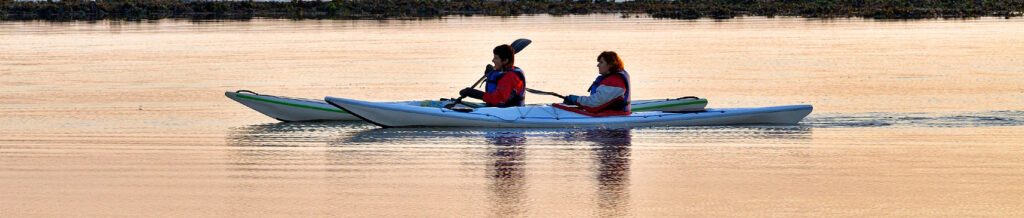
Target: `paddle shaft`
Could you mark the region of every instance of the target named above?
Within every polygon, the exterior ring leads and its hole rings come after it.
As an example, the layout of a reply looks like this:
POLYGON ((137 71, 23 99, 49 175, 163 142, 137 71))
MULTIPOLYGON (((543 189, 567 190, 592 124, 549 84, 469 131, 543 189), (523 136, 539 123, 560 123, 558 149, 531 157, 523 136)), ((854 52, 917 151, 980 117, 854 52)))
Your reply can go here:
MULTIPOLYGON (((487 75, 483 76, 475 83, 470 87, 475 89, 475 87, 476 87, 482 82, 486 79, 487 75)), ((449 105, 453 106, 456 104, 461 103, 462 99, 463 99, 468 96, 460 96, 459 98, 455 99, 453 103, 449 105)), ((445 106, 448 108, 450 108, 450 106, 445 106)))
POLYGON ((526 91, 536 94, 549 95, 554 96, 560 98, 566 98, 565 96, 552 92, 543 91, 529 88, 526 88, 526 91))
POLYGON ((487 76, 485 76, 487 75, 483 76, 475 83, 474 84, 471 88, 475 88, 484 81, 485 81, 485 80, 487 76))

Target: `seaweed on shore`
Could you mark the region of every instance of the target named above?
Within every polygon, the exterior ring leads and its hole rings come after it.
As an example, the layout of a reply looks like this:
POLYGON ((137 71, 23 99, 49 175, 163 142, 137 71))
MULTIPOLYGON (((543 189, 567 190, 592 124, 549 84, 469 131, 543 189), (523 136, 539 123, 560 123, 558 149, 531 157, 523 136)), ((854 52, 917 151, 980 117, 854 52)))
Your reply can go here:
POLYGON ((526 14, 550 14, 554 15, 599 13, 646 14, 656 18, 681 19, 697 19, 701 18, 728 19, 738 16, 787 16, 817 18, 859 17, 881 19, 965 18, 985 16, 1009 17, 1020 16, 1024 6, 1024 0, 968 0, 964 1, 946 0, 685 0, 663 1, 648 0, 617 2, 605 0, 560 1, 540 0, 498 1, 464 0, 378 0, 302 1, 296 0, 284 2, 163 0, 100 0, 28 1, 0 0, 0 20, 51 20, 55 21, 112 19, 117 20, 150 20, 168 18, 214 19, 286 18, 291 19, 413 19, 436 18, 449 15, 463 15, 512 16, 526 14))

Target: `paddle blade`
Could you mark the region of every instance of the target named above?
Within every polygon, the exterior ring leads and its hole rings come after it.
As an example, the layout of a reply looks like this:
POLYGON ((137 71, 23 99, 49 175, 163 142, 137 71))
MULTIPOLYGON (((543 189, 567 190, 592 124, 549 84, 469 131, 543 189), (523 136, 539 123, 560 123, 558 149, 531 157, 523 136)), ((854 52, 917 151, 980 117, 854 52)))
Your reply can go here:
POLYGON ((511 43, 510 45, 514 50, 517 53, 521 52, 524 49, 532 42, 531 40, 524 38, 520 38, 511 43))

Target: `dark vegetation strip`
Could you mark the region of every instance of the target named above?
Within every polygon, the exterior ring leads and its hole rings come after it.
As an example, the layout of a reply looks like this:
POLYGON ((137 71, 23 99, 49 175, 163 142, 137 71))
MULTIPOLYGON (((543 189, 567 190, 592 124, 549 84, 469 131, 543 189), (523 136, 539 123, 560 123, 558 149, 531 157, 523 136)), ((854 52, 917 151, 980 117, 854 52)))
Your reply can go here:
POLYGON ((613 2, 601 0, 565 1, 531 0, 505 1, 480 1, 392 0, 259 2, 243 1, 190 1, 160 0, 38 1, 34 2, 7 0, 0 0, 0 20, 52 20, 56 21, 113 19, 118 20, 147 20, 167 18, 213 19, 287 18, 292 19, 411 19, 434 18, 449 15, 477 15, 506 16, 528 14, 550 14, 555 15, 601 13, 622 13, 624 18, 633 14, 646 14, 656 18, 687 19, 709 18, 724 19, 747 15, 772 17, 777 16, 789 16, 815 18, 835 18, 858 17, 882 19, 968 18, 984 16, 1012 17, 1019 16, 1024 8, 1024 0, 698 0, 613 2))

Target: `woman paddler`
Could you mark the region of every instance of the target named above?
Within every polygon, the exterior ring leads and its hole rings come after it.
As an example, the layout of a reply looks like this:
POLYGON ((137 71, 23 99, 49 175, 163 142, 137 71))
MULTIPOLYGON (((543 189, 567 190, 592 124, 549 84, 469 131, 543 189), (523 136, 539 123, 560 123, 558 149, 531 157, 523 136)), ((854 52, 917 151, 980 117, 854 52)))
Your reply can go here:
POLYGON ((624 69, 623 63, 617 54, 612 51, 604 51, 597 58, 598 63, 597 66, 600 74, 591 85, 588 90, 591 94, 588 96, 583 96, 569 95, 564 98, 563 104, 572 105, 576 105, 581 109, 599 116, 606 116, 627 115, 631 113, 630 90, 629 74, 624 69))
POLYGON ((514 66, 514 58, 515 50, 510 46, 505 44, 497 46, 493 50, 494 57, 492 58, 493 65, 489 65, 485 70, 486 81, 485 92, 470 88, 465 88, 460 91, 460 95, 483 100, 487 107, 508 107, 523 106, 525 99, 525 79, 523 71, 519 68, 514 66))

